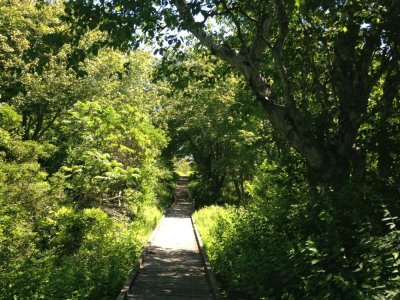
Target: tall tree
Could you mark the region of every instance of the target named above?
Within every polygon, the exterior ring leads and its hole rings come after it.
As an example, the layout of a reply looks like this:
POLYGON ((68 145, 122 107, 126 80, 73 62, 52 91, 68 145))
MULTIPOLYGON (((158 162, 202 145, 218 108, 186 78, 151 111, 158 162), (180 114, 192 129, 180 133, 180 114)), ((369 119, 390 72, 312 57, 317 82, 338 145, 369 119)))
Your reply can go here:
POLYGON ((165 99, 164 109, 171 137, 168 152, 183 156, 191 156, 195 165, 196 176, 199 180, 198 189, 192 193, 197 204, 216 203, 221 201, 243 203, 245 198, 244 182, 250 180, 254 171, 255 165, 265 154, 266 139, 268 135, 262 117, 256 113, 256 104, 248 89, 243 85, 235 74, 227 71, 224 64, 219 60, 214 59, 204 62, 204 55, 191 51, 178 59, 174 55, 171 59, 167 57, 159 71, 171 85, 172 95, 165 99), (247 101, 247 105, 242 104, 247 101), (253 100, 250 104, 249 99, 253 100))
MULTIPOLYGON (((137 45, 139 40, 147 40, 169 29, 187 30, 195 36, 201 45, 232 66, 242 75, 265 111, 273 127, 306 159, 311 180, 316 184, 337 185, 346 180, 363 166, 362 155, 356 146, 360 125, 365 121, 372 96, 377 101, 392 102, 397 96, 399 67, 398 63, 400 39, 399 26, 400 5, 398 1, 294 1, 272 0, 255 1, 215 0, 193 1, 182 0, 132 1, 123 0, 94 2, 71 0, 67 7, 71 21, 77 21, 79 29, 96 25, 110 33, 112 44, 127 45, 132 44, 137 45), (391 92, 372 94, 373 90, 386 86, 391 92)), ((166 35, 169 44, 181 45, 181 37, 170 33, 166 35)))

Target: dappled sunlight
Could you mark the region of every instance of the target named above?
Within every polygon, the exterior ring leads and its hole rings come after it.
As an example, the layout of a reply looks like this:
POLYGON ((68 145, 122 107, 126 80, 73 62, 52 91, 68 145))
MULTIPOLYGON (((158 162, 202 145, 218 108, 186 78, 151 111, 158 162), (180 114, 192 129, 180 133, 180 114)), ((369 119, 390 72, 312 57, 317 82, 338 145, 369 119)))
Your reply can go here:
POLYGON ((203 299, 213 299, 211 289, 207 281, 204 265, 199 251, 192 224, 191 218, 194 208, 193 202, 187 201, 187 178, 182 176, 176 191, 176 201, 166 214, 165 218, 161 221, 154 237, 144 259, 144 263, 138 275, 128 296, 128 299, 147 299, 152 298, 157 299, 161 296, 178 296, 186 299, 196 297, 203 299))

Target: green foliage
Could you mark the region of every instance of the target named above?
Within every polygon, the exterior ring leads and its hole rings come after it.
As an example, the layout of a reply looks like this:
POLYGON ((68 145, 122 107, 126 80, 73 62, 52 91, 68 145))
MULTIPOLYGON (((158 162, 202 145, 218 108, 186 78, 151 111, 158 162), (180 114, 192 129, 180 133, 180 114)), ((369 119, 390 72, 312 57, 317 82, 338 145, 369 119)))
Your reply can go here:
POLYGON ((188 157, 192 158, 193 172, 189 187, 191 196, 198 206, 219 202, 244 203, 246 196, 244 188, 245 182, 251 179, 255 165, 263 153, 263 148, 268 138, 266 133, 267 127, 261 120, 256 103, 248 106, 244 105, 244 101, 252 98, 247 89, 239 84, 239 78, 230 71, 225 70, 226 66, 219 61, 213 60, 192 50, 187 53, 184 60, 178 60, 173 57, 167 57, 158 71, 158 76, 167 81, 172 90, 165 100, 165 113, 171 138, 167 151, 179 157, 188 157), (205 64, 204 59, 209 60, 205 64))
MULTIPOLYGON (((313 183, 327 186, 344 184, 349 178, 362 176, 364 148, 359 143, 360 129, 376 116, 382 115, 381 130, 385 133, 385 126, 398 96, 399 78, 399 22, 400 6, 398 1, 275 1, 253 0, 234 1, 204 0, 199 1, 163 0, 145 1, 139 5, 128 0, 108 2, 71 1, 67 5, 68 19, 78 36, 89 29, 98 26, 101 30, 110 34, 110 42, 117 47, 137 47, 139 43, 154 38, 160 45, 159 53, 164 54, 165 47, 180 48, 184 39, 174 31, 187 30, 196 38, 196 48, 201 51, 206 48, 215 57, 220 59, 241 76, 240 80, 253 94, 244 103, 250 107, 254 96, 265 113, 263 117, 276 132, 306 160, 309 176, 313 183)), ((202 79, 202 75, 208 76, 218 67, 201 74, 196 71, 202 67, 188 68, 178 67, 179 77, 172 81, 182 87, 191 87, 190 78, 202 79)), ((176 57, 179 61, 186 55, 181 50, 176 57)), ((226 90, 227 95, 236 86, 230 82, 231 87, 226 90)), ((380 144, 387 144, 384 137, 380 144)))
POLYGON ((137 260, 145 238, 151 231, 153 225, 152 221, 146 224, 137 222, 127 223, 112 219, 106 213, 99 209, 86 209, 82 211, 76 211, 71 208, 62 207, 46 219, 44 226, 53 238, 49 247, 56 254, 54 269, 48 273, 39 291, 50 298, 62 298, 69 297, 73 299, 108 299, 116 294, 131 266, 125 262, 137 260))
MULTIPOLYGON (((123 222, 113 219, 100 209, 86 209, 78 212, 70 207, 60 207, 59 209, 47 212, 41 219, 37 231, 33 230, 31 222, 22 222, 20 215, 14 216, 19 222, 5 222, 2 237, 6 238, 3 243, 12 242, 12 247, 8 246, 4 248, 1 264, 2 272, 0 291, 5 298, 15 296, 19 298, 82 299, 109 299, 117 294, 131 267, 130 262, 137 260, 145 240, 161 215, 158 210, 154 210, 147 217, 135 222, 123 222)), ((6 208, 11 219, 10 207, 6 208)))
POLYGON ((187 159, 183 158, 181 159, 175 159, 174 162, 174 166, 177 173, 182 176, 188 176, 192 174, 192 162, 187 159))
POLYGON ((130 104, 121 99, 115 98, 112 103, 105 99, 98 99, 92 102, 78 102, 70 112, 70 117, 63 122, 65 136, 70 137, 68 155, 68 159, 63 169, 69 187, 69 194, 80 207, 95 206, 121 206, 126 199, 129 204, 136 202, 141 204, 149 191, 142 190, 149 184, 150 190, 155 183, 151 182, 155 175, 154 163, 166 141, 162 132, 151 125, 146 114, 140 112, 130 104))
POLYGON ((5 130, 10 131, 19 127, 22 120, 22 118, 13 108, 13 107, 6 103, 1 103, 0 106, 0 122, 1 127, 5 130))
POLYGON ((193 159, 190 192, 197 205, 230 203, 235 206, 211 206, 198 211, 195 216, 216 273, 228 298, 263 299, 398 299, 400 294, 398 204, 400 175, 399 52, 399 1, 163 1, 44 1, 0 0, 0 298, 43 299, 108 299, 115 296, 149 233, 171 200, 173 157, 193 159), (133 50, 142 42, 155 39, 160 45, 159 54, 168 54, 157 69, 158 85, 150 81, 156 60, 146 51, 124 53, 115 49, 133 50), (166 47, 181 47, 183 39, 169 31, 162 40, 166 28, 191 31, 202 44, 171 57, 166 47), (203 47, 223 60, 212 59, 203 47))
POLYGON ((253 299, 267 298, 298 299, 332 299, 336 298, 363 299, 397 299, 400 292, 398 245, 399 234, 397 217, 391 215, 388 209, 382 206, 382 198, 369 189, 364 187, 364 201, 372 200, 373 206, 368 208, 358 204, 359 192, 354 186, 343 189, 339 192, 330 191, 318 196, 319 202, 315 202, 315 196, 307 190, 307 185, 299 181, 295 183, 285 170, 278 171, 276 165, 264 164, 256 182, 252 189, 253 201, 245 208, 240 209, 208 207, 202 209, 194 215, 214 269, 228 298, 253 299), (355 232, 349 239, 349 232, 355 232))
MULTIPOLYGON (((102 119, 102 130, 98 130, 98 126, 89 126, 96 111, 75 118, 76 127, 86 116, 86 121, 82 127, 77 127, 79 134, 71 135, 67 164, 57 173, 49 177, 37 160, 49 158, 55 147, 49 144, 23 140, 13 132, 21 118, 10 105, 1 105, 2 116, 0 174, 0 270, 0 294, 1 298, 100 299, 109 299, 117 294, 132 265, 137 258, 146 239, 161 216, 161 211, 168 203, 172 190, 170 183, 173 178, 156 162, 161 148, 166 141, 162 132, 154 128, 145 117, 132 108, 129 112, 121 111, 122 116, 114 120, 118 113, 111 105, 103 110, 112 117, 102 119), (105 143, 96 145, 88 136, 92 136, 105 143), (132 148, 124 147, 123 141, 129 141, 132 148), (75 198, 78 192, 81 198, 75 198)), ((90 102, 85 107, 93 107, 94 103, 90 102)))
POLYGON ((34 142, 9 141, 2 139, 2 146, 10 146, 6 150, 7 156, 0 159, 0 214, 1 218, 0 227, 0 267, 2 271, 0 277, 0 296, 5 297, 12 297, 21 286, 25 286, 26 296, 40 283, 41 274, 34 269, 30 269, 36 260, 43 255, 39 247, 42 237, 38 227, 45 218, 48 212, 57 208, 58 204, 63 198, 62 183, 56 178, 48 180, 47 175, 41 168, 37 161, 37 157, 42 153, 42 147, 34 142), (34 271, 30 280, 26 280, 27 269, 34 271), (15 161, 8 161, 8 156, 19 158, 15 161))
POLYGON ((88 32, 77 45, 66 45, 58 40, 67 26, 60 20, 63 3, 36 3, 24 1, 0 1, 0 237, 0 299, 109 299, 116 296, 152 230, 171 201, 174 181, 172 170, 161 158, 161 152, 167 142, 166 134, 160 127, 164 124, 158 115, 158 88, 148 80, 154 64, 151 55, 143 51, 127 54, 115 50, 105 49, 97 51, 98 56, 79 63, 79 70, 85 71, 86 77, 78 79, 74 70, 67 70, 68 60, 78 47, 85 47, 103 35, 95 31, 88 32))
MULTIPOLYGON (((66 165, 57 173, 49 177, 38 161, 54 154, 55 147, 50 144, 22 140, 15 130, 20 124, 21 118, 11 105, 2 104, 1 108, 0 209, 1 220, 0 225, 0 298, 103 299, 109 299, 117 294, 132 265, 137 258, 146 239, 161 216, 161 209, 168 205, 172 190, 170 173, 157 162, 161 147, 166 143, 164 135, 150 124, 146 116, 126 104, 127 111, 119 110, 121 117, 111 104, 103 110, 112 117, 102 119, 102 130, 98 130, 98 126, 89 126, 97 113, 94 109, 78 117, 70 112, 77 127, 82 119, 86 120, 69 142, 71 146, 66 165), (88 136, 93 136, 100 141, 105 140, 101 146, 88 136), (76 200, 74 192, 86 195, 76 200), (132 148, 124 147, 123 141, 129 141, 132 148), (78 165, 69 165, 75 161, 78 165)), ((76 110, 96 106, 92 101, 86 105, 82 103, 76 106, 76 110)), ((72 123, 67 118, 64 126, 72 123)))

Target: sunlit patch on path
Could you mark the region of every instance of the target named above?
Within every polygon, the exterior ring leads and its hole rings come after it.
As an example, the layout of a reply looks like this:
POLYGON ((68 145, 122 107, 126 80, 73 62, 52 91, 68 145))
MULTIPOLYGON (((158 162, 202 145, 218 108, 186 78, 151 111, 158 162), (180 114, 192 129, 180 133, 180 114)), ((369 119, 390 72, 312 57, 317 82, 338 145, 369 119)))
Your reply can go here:
POLYGON ((126 299, 214 299, 211 289, 207 280, 203 262, 198 247, 190 218, 194 208, 193 203, 188 200, 187 193, 187 178, 181 177, 177 187, 176 196, 176 200, 173 206, 162 221, 157 232, 145 257, 143 266, 133 284, 131 289, 126 299))

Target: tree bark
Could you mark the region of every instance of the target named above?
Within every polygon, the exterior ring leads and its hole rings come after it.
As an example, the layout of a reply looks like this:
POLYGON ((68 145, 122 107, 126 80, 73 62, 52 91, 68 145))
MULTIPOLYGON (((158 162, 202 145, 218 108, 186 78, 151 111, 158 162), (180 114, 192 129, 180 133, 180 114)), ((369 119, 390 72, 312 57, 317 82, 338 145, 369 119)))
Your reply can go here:
MULTIPOLYGON (((257 20, 258 27, 253 41, 247 44, 243 38, 239 38, 240 50, 236 50, 227 43, 218 43, 204 28, 204 24, 195 21, 188 3, 184 0, 173 0, 182 21, 183 27, 193 34, 197 39, 215 55, 230 64, 240 72, 246 80, 257 100, 263 107, 274 129, 286 138, 287 142, 306 159, 309 169, 309 175, 315 185, 340 185, 349 178, 351 170, 351 163, 354 147, 362 117, 366 110, 370 93, 373 85, 379 78, 374 81, 370 73, 374 54, 381 42, 380 38, 381 28, 371 28, 363 43, 358 43, 360 26, 355 20, 353 11, 349 10, 346 21, 347 31, 339 34, 334 42, 334 55, 335 63, 332 67, 331 74, 331 83, 338 100, 339 116, 339 122, 337 130, 337 138, 334 142, 321 138, 316 129, 311 127, 310 116, 306 111, 299 110, 291 89, 291 85, 285 64, 283 52, 286 39, 289 33, 289 19, 283 0, 272 0, 276 13, 268 15, 261 13, 257 20), (282 95, 280 99, 275 95, 262 69, 261 61, 267 47, 271 51, 273 60, 279 77, 282 95), (272 38, 268 35, 273 20, 277 27, 276 37, 272 38), (362 50, 357 49, 361 44, 362 50)), ((241 34, 240 25, 235 23, 237 34, 241 34)))

